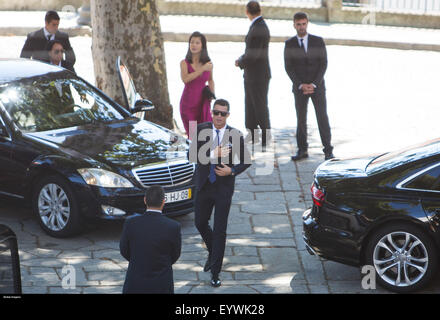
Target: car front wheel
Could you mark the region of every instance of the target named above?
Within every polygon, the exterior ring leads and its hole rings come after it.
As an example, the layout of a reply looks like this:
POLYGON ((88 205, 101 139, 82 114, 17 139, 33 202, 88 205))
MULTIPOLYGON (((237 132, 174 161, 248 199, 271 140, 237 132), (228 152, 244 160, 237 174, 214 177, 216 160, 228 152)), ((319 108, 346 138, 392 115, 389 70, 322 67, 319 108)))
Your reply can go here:
POLYGON ((62 178, 58 176, 50 176, 44 178, 38 182, 34 190, 33 201, 33 210, 37 217, 41 226, 45 232, 54 237, 65 237, 73 235, 79 232, 80 228, 80 224, 77 206, 77 202, 74 193, 68 183, 62 178))
POLYGON ((433 277, 437 268, 437 262, 438 258, 435 244, 430 237, 417 227, 407 224, 397 224, 384 226, 373 234, 367 246, 365 259, 368 264, 374 266, 378 282, 384 287, 392 291, 402 293, 409 292, 421 289, 429 283, 433 277))

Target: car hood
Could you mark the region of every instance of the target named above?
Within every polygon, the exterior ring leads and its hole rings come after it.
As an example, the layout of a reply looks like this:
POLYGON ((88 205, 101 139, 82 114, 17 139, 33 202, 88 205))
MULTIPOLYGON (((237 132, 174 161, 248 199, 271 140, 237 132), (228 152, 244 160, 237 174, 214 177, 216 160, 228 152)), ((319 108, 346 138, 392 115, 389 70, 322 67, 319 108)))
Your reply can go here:
POLYGON ((144 120, 130 118, 109 123, 97 123, 74 127, 35 133, 25 133, 29 138, 38 140, 74 157, 82 157, 86 160, 94 160, 111 166, 125 169, 129 169, 161 161, 185 158, 188 147, 187 140, 183 137, 176 134, 164 128, 144 120))

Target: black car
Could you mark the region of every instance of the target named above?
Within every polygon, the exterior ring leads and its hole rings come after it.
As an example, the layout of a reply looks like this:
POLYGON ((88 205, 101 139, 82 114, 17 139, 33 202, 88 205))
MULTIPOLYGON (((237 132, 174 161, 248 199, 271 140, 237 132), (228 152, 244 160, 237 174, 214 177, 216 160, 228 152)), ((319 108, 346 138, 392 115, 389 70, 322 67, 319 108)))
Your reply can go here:
POLYGON ((355 266, 369 265, 374 267, 379 284, 395 292, 408 292, 422 288, 432 280, 437 271, 440 239, 440 138, 411 148, 377 156, 343 160, 335 159, 324 162, 315 171, 313 184, 311 188, 313 203, 313 207, 303 214, 303 236, 309 252, 328 259, 355 266))
POLYGON ((92 85, 69 71, 59 67, 27 59, 0 60, 0 194, 18 198, 30 203, 44 230, 52 236, 59 237, 69 236, 82 231, 84 226, 97 219, 123 219, 130 215, 144 211, 143 195, 146 187, 156 184, 163 185, 166 193, 166 204, 163 212, 169 216, 190 213, 193 209, 193 181, 194 165, 186 160, 190 141, 165 128, 134 116, 151 109, 151 103, 137 95, 128 71, 123 64, 117 63, 124 89, 125 108, 118 104, 92 85))

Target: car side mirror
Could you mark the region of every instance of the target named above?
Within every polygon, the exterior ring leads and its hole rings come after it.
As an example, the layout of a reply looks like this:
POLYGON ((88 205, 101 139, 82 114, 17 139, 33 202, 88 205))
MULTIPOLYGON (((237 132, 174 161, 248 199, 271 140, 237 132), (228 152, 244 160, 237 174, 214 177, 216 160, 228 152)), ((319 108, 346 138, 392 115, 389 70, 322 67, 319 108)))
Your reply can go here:
POLYGON ((134 107, 131 111, 132 114, 139 112, 145 111, 149 111, 154 109, 155 108, 153 104, 150 100, 145 99, 141 99, 136 101, 134 107))

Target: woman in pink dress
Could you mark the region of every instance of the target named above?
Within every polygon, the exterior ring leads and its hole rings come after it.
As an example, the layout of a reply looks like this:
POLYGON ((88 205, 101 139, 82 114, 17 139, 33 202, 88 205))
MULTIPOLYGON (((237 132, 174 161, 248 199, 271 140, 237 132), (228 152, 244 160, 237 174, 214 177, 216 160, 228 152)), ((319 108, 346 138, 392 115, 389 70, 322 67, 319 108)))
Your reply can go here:
POLYGON ((199 32, 194 32, 189 39, 189 48, 185 59, 181 61, 180 65, 181 69, 181 78, 185 85, 183 93, 180 102, 180 110, 182 121, 188 138, 191 126, 191 132, 195 129, 197 124, 209 121, 212 121, 210 106, 211 99, 204 96, 203 91, 207 84, 212 93, 214 93, 214 84, 212 72, 213 66, 208 54, 206 41, 206 37, 199 32))

